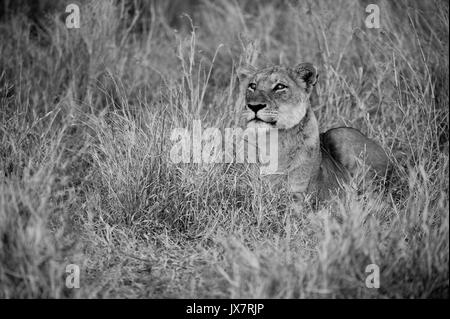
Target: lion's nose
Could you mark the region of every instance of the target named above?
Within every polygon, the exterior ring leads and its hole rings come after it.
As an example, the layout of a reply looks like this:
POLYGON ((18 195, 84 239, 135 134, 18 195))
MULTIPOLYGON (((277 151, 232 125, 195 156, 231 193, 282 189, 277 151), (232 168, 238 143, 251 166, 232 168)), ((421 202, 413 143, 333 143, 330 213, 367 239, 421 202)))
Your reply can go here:
POLYGON ((255 114, 260 110, 266 107, 268 105, 266 104, 249 104, 247 105, 249 109, 253 111, 255 114))

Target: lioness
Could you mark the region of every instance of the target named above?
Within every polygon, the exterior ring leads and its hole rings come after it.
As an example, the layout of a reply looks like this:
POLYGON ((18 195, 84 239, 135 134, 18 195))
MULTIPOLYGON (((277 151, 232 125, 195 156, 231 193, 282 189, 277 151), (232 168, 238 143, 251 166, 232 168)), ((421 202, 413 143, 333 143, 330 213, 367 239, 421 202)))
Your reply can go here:
POLYGON ((320 135, 317 121, 310 104, 310 93, 318 78, 317 70, 311 63, 301 63, 293 68, 275 66, 258 70, 246 66, 238 69, 238 75, 241 85, 246 88, 245 97, 245 106, 242 114, 247 127, 278 128, 278 166, 280 175, 270 177, 271 181, 276 182, 280 176, 287 176, 288 185, 296 200, 303 199, 306 194, 313 193, 320 199, 326 199, 331 193, 339 189, 342 182, 346 182, 355 171, 359 162, 369 166, 370 174, 382 177, 386 175, 388 167, 388 157, 381 147, 356 129, 348 127, 333 128, 320 135))

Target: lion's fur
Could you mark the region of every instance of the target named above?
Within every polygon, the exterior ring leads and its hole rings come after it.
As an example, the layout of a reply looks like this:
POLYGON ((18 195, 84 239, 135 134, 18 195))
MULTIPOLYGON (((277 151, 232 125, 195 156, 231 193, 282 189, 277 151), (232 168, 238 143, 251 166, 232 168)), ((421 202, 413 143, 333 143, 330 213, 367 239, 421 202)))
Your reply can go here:
MULTIPOLYGON (((311 90, 317 79, 316 69, 310 63, 303 63, 292 69, 278 66, 258 70, 249 69, 239 70, 240 80, 245 86, 252 86, 246 91, 245 104, 243 114, 247 127, 274 127, 278 129, 278 171, 286 176, 290 190, 293 194, 303 198, 305 194, 315 194, 322 199, 327 198, 333 192, 339 190, 343 182, 347 182, 350 176, 354 173, 361 163, 368 165, 372 176, 385 176, 388 169, 388 159, 383 149, 376 143, 354 128, 346 127, 335 128, 319 135, 319 126, 309 101, 311 90), (288 87, 278 92, 273 87, 282 82, 288 87)), ((280 179, 275 176, 268 176, 272 182, 280 179)))

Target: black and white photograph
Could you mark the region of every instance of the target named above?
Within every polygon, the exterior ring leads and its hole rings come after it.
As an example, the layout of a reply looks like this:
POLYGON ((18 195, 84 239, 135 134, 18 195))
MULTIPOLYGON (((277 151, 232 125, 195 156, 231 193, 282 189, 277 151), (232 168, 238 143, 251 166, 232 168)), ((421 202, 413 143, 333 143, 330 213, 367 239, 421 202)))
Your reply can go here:
POLYGON ((161 300, 179 318, 269 318, 268 314, 283 308, 272 299, 300 302, 305 299, 449 299, 449 1, 441 0, 0 0, 0 299, 130 299, 161 300))

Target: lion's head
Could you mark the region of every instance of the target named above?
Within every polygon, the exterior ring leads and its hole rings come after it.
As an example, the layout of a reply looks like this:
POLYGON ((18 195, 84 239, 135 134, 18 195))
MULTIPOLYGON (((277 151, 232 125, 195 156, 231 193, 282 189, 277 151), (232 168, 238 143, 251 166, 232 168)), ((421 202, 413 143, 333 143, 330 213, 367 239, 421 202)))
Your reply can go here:
POLYGON ((256 70, 247 66, 238 69, 238 74, 241 84, 246 86, 245 99, 245 108, 242 114, 246 122, 247 127, 271 127, 281 129, 288 129, 298 124, 304 117, 309 106, 309 98, 312 87, 315 85, 318 77, 316 68, 311 63, 301 63, 293 68, 289 68, 281 66, 274 66, 260 70, 256 70))

